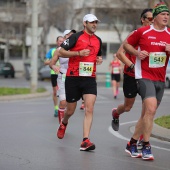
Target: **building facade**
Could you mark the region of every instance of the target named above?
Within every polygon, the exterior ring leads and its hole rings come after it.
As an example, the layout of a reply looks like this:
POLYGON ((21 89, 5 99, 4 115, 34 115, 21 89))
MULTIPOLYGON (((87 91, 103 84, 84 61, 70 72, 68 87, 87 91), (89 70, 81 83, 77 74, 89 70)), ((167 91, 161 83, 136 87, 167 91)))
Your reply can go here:
MULTIPOLYGON (((96 15, 101 21, 98 26, 96 33, 102 40, 103 44, 103 55, 104 61, 102 65, 97 68, 98 73, 104 74, 108 71, 108 67, 109 63, 112 59, 112 55, 116 52, 119 47, 121 42, 125 39, 130 32, 140 26, 140 13, 144 8, 153 7, 153 5, 159 1, 157 0, 148 0, 150 1, 142 0, 104 0, 106 1, 100 0, 53 0, 38 0, 38 36, 37 34, 38 42, 38 57, 43 59, 45 55, 49 48, 55 46, 56 37, 63 34, 61 33, 66 29, 75 29, 79 31, 83 29, 83 24, 82 19, 84 15, 88 13, 92 13, 96 15), (67 2, 67 6, 65 5, 67 2)), ((8 60, 12 62, 17 71, 24 71, 24 62, 27 60, 31 60, 31 34, 32 0, 1 0, 0 3, 0 60, 8 60)))

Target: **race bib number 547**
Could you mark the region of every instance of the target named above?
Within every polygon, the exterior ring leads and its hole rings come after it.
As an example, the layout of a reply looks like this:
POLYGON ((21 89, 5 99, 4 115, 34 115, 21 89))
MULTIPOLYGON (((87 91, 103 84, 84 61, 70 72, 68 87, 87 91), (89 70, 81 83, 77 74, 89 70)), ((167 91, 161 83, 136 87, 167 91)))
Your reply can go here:
POLYGON ((149 67, 152 68, 156 68, 165 66, 166 58, 166 53, 164 52, 151 52, 149 55, 149 67))

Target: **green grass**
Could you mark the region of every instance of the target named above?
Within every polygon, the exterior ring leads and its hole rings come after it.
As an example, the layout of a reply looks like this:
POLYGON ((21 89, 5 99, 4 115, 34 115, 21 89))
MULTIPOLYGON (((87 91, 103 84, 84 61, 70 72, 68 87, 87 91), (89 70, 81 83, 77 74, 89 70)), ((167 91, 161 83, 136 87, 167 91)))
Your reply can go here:
POLYGON ((156 119, 154 121, 156 124, 165 128, 170 129, 170 115, 166 115, 168 116, 163 116, 156 119))
MULTIPOLYGON (((4 87, 0 87, 0 96, 10 95, 25 94, 30 94, 31 93, 31 89, 29 88, 12 88, 4 87)), ((37 91, 39 93, 44 92, 47 90, 44 88, 38 88, 37 91)))

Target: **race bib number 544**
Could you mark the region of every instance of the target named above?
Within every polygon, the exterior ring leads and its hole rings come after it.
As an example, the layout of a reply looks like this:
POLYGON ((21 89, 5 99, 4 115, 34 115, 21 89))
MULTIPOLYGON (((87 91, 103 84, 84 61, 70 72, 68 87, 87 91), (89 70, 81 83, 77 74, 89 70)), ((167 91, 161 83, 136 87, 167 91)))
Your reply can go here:
POLYGON ((90 62, 80 62, 79 65, 79 76, 91 76, 93 71, 94 63, 90 62))
POLYGON ((165 66, 166 58, 166 53, 164 52, 151 52, 149 55, 149 67, 152 68, 156 68, 165 66))

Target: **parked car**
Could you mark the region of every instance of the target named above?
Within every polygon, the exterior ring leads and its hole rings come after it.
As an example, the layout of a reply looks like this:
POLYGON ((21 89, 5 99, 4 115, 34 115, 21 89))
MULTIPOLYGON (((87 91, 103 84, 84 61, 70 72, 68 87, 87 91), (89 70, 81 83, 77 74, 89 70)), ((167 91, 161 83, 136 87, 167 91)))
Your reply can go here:
POLYGON ((49 65, 45 65, 41 67, 38 72, 39 76, 38 74, 39 80, 49 79, 51 76, 51 72, 50 74, 51 69, 50 69, 49 65))
POLYGON ((4 76, 6 78, 9 76, 13 78, 15 77, 15 71, 14 67, 11 63, 7 62, 0 62, 0 75, 4 76))
MULTIPOLYGON (((26 80, 30 80, 31 76, 31 61, 32 60, 28 59, 24 62, 25 74, 25 76, 26 80)), ((38 73, 39 71, 44 65, 44 63, 40 57, 38 57, 37 65, 38 69, 38 73)))

